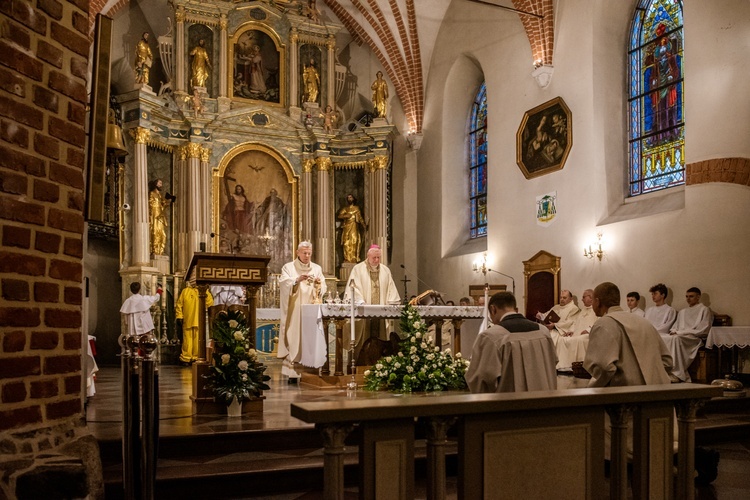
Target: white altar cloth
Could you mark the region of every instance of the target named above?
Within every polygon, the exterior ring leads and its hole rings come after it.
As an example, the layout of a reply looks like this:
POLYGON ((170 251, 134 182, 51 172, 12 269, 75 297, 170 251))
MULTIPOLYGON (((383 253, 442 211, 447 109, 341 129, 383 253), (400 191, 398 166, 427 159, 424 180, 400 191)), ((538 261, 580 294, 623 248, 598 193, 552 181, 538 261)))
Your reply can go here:
POLYGON ((745 348, 750 347, 750 326, 735 326, 729 327, 723 326, 710 328, 706 341, 706 348, 721 347, 732 347, 745 348))

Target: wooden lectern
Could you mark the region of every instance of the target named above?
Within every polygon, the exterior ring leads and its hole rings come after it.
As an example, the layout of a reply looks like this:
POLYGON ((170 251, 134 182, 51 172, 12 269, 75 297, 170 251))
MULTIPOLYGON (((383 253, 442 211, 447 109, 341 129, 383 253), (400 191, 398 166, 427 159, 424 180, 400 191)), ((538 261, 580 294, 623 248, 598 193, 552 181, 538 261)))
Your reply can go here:
POLYGON ((206 355, 206 293, 210 285, 220 285, 225 284, 246 286, 246 299, 250 314, 248 323, 251 332, 255 335, 256 323, 256 297, 257 289, 266 283, 268 272, 267 267, 270 260, 270 256, 261 256, 196 252, 193 257, 186 273, 186 280, 197 287, 199 294, 199 312, 201 320, 198 328, 199 361, 193 364, 193 389, 191 398, 195 404, 200 400, 204 401, 213 400, 212 392, 205 389, 202 383, 210 365, 206 355))

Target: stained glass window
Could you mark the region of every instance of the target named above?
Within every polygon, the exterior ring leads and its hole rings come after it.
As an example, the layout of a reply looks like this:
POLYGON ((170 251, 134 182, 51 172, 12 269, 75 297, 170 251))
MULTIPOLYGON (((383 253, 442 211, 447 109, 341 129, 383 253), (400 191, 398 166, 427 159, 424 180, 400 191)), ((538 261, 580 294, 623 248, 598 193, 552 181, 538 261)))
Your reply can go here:
POLYGON ((470 172, 470 198, 471 222, 470 237, 475 238, 487 235, 487 113, 486 84, 483 82, 477 93, 472 109, 469 130, 470 172))
POLYGON ((629 79, 629 136, 629 196, 635 196, 683 184, 685 180, 684 137, 683 26, 682 0, 640 0, 636 8, 631 28, 628 57, 629 79))

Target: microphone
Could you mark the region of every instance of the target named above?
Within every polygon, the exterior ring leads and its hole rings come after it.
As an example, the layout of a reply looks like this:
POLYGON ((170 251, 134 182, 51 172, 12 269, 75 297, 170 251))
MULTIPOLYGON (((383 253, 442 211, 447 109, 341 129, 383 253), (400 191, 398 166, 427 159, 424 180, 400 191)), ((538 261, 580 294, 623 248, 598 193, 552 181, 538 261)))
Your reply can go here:
MULTIPOLYGON (((415 275, 416 279, 422 284, 427 287, 427 289, 431 290, 435 290, 431 287, 425 282, 415 275)), ((404 268, 405 273, 409 273, 410 272, 402 263, 400 266, 403 270, 404 268)), ((443 293, 441 292, 436 292, 439 293, 443 293)))
POLYGON ((490 269, 488 268, 487 270, 498 274, 511 279, 512 281, 512 292, 515 297, 515 281, 513 277, 504 273, 501 272, 494 269, 490 269))

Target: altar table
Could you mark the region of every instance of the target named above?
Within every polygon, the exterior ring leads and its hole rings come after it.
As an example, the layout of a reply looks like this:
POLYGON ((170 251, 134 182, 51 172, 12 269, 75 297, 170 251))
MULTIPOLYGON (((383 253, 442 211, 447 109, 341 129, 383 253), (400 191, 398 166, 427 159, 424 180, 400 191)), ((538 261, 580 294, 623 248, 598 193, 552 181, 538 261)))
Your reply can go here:
POLYGON ((738 363, 738 354, 737 350, 750 347, 750 326, 713 326, 709 331, 706 341, 706 348, 710 349, 714 347, 719 347, 719 365, 721 368, 721 358, 722 348, 732 348, 732 373, 736 374, 739 370, 738 363))

